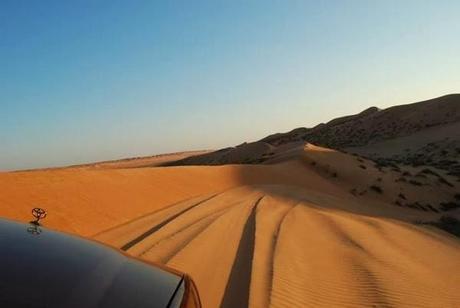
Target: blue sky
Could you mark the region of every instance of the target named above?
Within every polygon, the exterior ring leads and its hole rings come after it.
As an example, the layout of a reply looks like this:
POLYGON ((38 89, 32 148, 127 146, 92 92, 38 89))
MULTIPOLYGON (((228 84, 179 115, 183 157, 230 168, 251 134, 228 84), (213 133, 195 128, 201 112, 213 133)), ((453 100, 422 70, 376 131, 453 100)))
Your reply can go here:
POLYGON ((381 107, 413 102, 460 91, 460 1, 160 1, 44 1, 0 0, 0 170, 54 166, 176 151, 217 148, 259 139, 271 133, 289 130, 301 126, 313 126, 338 116, 355 113, 373 105, 381 107))

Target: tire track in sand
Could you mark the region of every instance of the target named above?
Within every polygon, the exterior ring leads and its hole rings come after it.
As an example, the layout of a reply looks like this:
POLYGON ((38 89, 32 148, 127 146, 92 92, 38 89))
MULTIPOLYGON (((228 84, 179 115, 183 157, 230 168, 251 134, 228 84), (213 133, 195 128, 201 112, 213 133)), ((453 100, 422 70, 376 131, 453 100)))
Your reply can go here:
POLYGON ((235 258, 220 307, 224 308, 243 307, 248 307, 249 302, 251 279, 252 265, 255 243, 256 221, 256 215, 257 207, 264 197, 262 195, 255 203, 243 229, 243 230, 235 258))
POLYGON ((269 287, 267 297, 267 307, 270 306, 271 302, 271 298, 273 287, 274 268, 275 262, 275 255, 278 242, 278 238, 280 233, 281 227, 284 222, 286 217, 292 210, 298 206, 298 204, 296 204, 284 212, 278 224, 274 233, 273 234, 273 241, 271 253, 269 257, 270 266, 269 267, 269 275, 268 279, 269 287))
POLYGON ((154 260, 162 262, 169 259, 167 256, 171 249, 176 250, 183 247, 202 231, 217 218, 224 214, 233 207, 247 201, 248 195, 241 199, 235 198, 231 193, 227 194, 223 193, 217 196, 209 202, 205 202, 180 216, 175 219, 173 223, 168 224, 156 232, 152 234, 128 250, 129 253, 138 256, 144 256, 147 252, 154 260))
POLYGON ((95 239, 106 243, 116 247, 120 248, 128 242, 144 233, 155 225, 182 210, 198 202, 200 202, 212 195, 203 195, 205 196, 200 196, 183 200, 169 205, 162 209, 153 211, 116 226, 110 228, 94 236, 95 239))
POLYGON ((171 216, 167 219, 156 225, 145 232, 139 236, 130 241, 121 247, 120 249, 125 251, 129 249, 160 229, 171 222, 175 219, 183 214, 199 205, 208 201, 216 197, 218 195, 216 194, 205 199, 193 204, 193 205, 171 216))
POLYGON ((200 235, 204 231, 215 221, 220 217, 228 212, 231 208, 226 208, 205 216, 170 235, 165 236, 137 256, 149 260, 163 263, 167 263, 171 259, 186 246, 196 237, 200 235))

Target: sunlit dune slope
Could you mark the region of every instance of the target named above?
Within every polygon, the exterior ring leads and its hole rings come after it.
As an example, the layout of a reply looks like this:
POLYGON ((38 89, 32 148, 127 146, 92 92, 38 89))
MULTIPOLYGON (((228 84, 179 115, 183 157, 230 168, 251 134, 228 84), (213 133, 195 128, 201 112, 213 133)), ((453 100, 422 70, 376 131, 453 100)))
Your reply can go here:
POLYGON ((435 175, 427 174, 421 187, 396 180, 407 170, 414 178, 419 169, 393 170, 389 167, 380 168, 368 160, 308 144, 298 144, 276 154, 264 165, 195 166, 100 170, 70 169, 0 174, 0 215, 16 219, 29 220, 32 206, 39 205, 50 211, 43 224, 50 227, 90 236, 147 260, 163 263, 191 274, 198 286, 204 307, 458 307, 460 300, 460 243, 459 239, 434 227, 413 224, 414 221, 434 221, 447 212, 434 199, 453 195, 458 189, 457 183, 444 174, 438 173, 447 181, 452 181, 453 187, 440 183, 435 175), (433 209, 421 203, 424 209, 411 205, 426 199, 433 209), (406 198, 398 204, 394 202, 402 192, 406 198), (372 190, 371 185, 379 185, 382 191, 372 190))
POLYGON ((261 185, 240 187, 185 201, 100 234, 95 238, 109 243, 147 260, 163 263, 190 273, 194 278, 201 292, 204 307, 277 307, 344 307, 348 306, 455 307, 460 301, 460 295, 457 291, 460 266, 460 242, 455 238, 436 231, 415 226, 397 219, 362 214, 363 209, 352 201, 338 199, 325 194, 284 185, 261 185), (341 210, 335 205, 346 202, 350 211, 341 210))
POLYGON ((178 201, 202 194, 220 190, 236 185, 237 181, 237 171, 230 167, 224 167, 215 169, 207 168, 186 167, 182 168, 149 168, 97 170, 88 170, 77 168, 24 172, 4 173, 0 175, 0 199, 2 216, 10 217, 21 220, 28 220, 32 218, 30 211, 34 206, 42 207, 48 210, 49 215, 46 219, 46 225, 53 228, 75 232, 87 236, 178 201))

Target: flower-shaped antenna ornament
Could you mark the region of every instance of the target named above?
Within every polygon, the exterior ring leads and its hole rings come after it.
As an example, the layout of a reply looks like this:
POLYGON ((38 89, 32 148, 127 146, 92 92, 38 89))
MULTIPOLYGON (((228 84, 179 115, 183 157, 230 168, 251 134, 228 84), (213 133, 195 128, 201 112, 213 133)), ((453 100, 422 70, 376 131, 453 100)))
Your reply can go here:
POLYGON ((35 218, 35 220, 33 221, 31 221, 31 223, 36 225, 40 225, 39 221, 47 216, 47 211, 41 208, 33 208, 32 210, 32 214, 35 218))

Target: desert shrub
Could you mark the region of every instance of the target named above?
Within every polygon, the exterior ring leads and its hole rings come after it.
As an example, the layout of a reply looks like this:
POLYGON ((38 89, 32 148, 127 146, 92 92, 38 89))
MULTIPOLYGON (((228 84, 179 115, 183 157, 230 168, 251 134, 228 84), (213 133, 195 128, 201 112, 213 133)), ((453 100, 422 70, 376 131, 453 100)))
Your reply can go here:
POLYGON ((424 161, 421 159, 417 158, 413 158, 409 163, 414 167, 416 167, 424 165, 424 161))
POLYGON ((427 178, 427 176, 423 174, 419 173, 415 175, 415 177, 422 178, 427 178))
POLYGON ((428 209, 423 206, 424 205, 418 204, 418 208, 424 211, 428 211, 428 209))
POLYGON ((338 176, 337 172, 333 172, 331 175, 332 177, 337 178, 338 176))
POLYGON ((394 181, 396 182, 407 182, 407 179, 404 177, 399 177, 399 178, 394 181))
POLYGON ((439 160, 439 165, 444 166, 448 166, 455 165, 457 162, 453 160, 441 160, 440 162, 439 160))
POLYGON ((460 201, 460 193, 456 194, 454 196, 455 199, 460 201))
POLYGON ((405 176, 412 176, 412 174, 408 171, 404 171, 402 175, 405 176))
POLYGON ((314 161, 313 160, 310 164, 313 166, 315 166, 317 163, 314 161))
POLYGON ((422 170, 421 173, 435 175, 433 176, 438 176, 439 178, 439 174, 435 172, 428 168, 426 168, 422 170))
POLYGON ((451 216, 450 216, 445 215, 440 218, 438 222, 432 222, 431 224, 458 237, 460 237, 460 221, 457 219, 451 216))
POLYGON ((423 184, 422 183, 415 180, 410 180, 409 183, 416 186, 422 186, 423 184))
POLYGON ((378 169, 378 167, 382 168, 380 167, 385 167, 389 165, 387 164, 386 160, 382 159, 376 159, 375 161, 375 165, 378 169))
POLYGON ((350 193, 355 196, 359 195, 358 194, 358 192, 356 188, 354 188, 350 190, 350 193))
POLYGON ((376 179, 378 180, 376 181, 381 182, 382 180, 382 178, 380 177, 376 179))
POLYGON ((398 167, 395 163, 391 162, 387 162, 387 164, 388 166, 393 168, 396 169, 400 170, 399 165, 398 167))
POLYGON ((395 202, 394 203, 398 206, 402 207, 403 206, 401 202, 399 200, 395 200, 395 202))
POLYGON ((253 159, 249 158, 247 158, 242 161, 242 164, 259 164, 264 162, 265 160, 266 162, 266 158, 257 158, 253 159))
POLYGON ((361 165, 358 166, 363 169, 367 169, 367 167, 366 166, 361 164, 361 165))
POLYGON ((411 204, 406 204, 410 207, 416 209, 420 209, 424 211, 426 211, 428 210, 424 207, 418 202, 415 202, 411 204))
POLYGON ((383 192, 382 188, 376 185, 371 185, 369 188, 374 191, 378 193, 382 194, 383 192))
POLYGON ((364 162, 364 160, 360 158, 357 158, 357 161, 362 162, 364 162))
POLYGON ((442 210, 447 211, 454 210, 452 209, 460 208, 460 204, 452 201, 448 202, 441 202, 440 205, 442 209, 442 210))
POLYGON ((455 186, 442 177, 439 177, 438 180, 441 184, 444 184, 450 187, 454 187, 455 186))
POLYGON ((403 193, 399 193, 398 197, 404 200, 407 200, 404 194, 403 193))
POLYGON ((428 203, 427 207, 434 212, 439 213, 439 211, 431 205, 429 204, 428 203))

